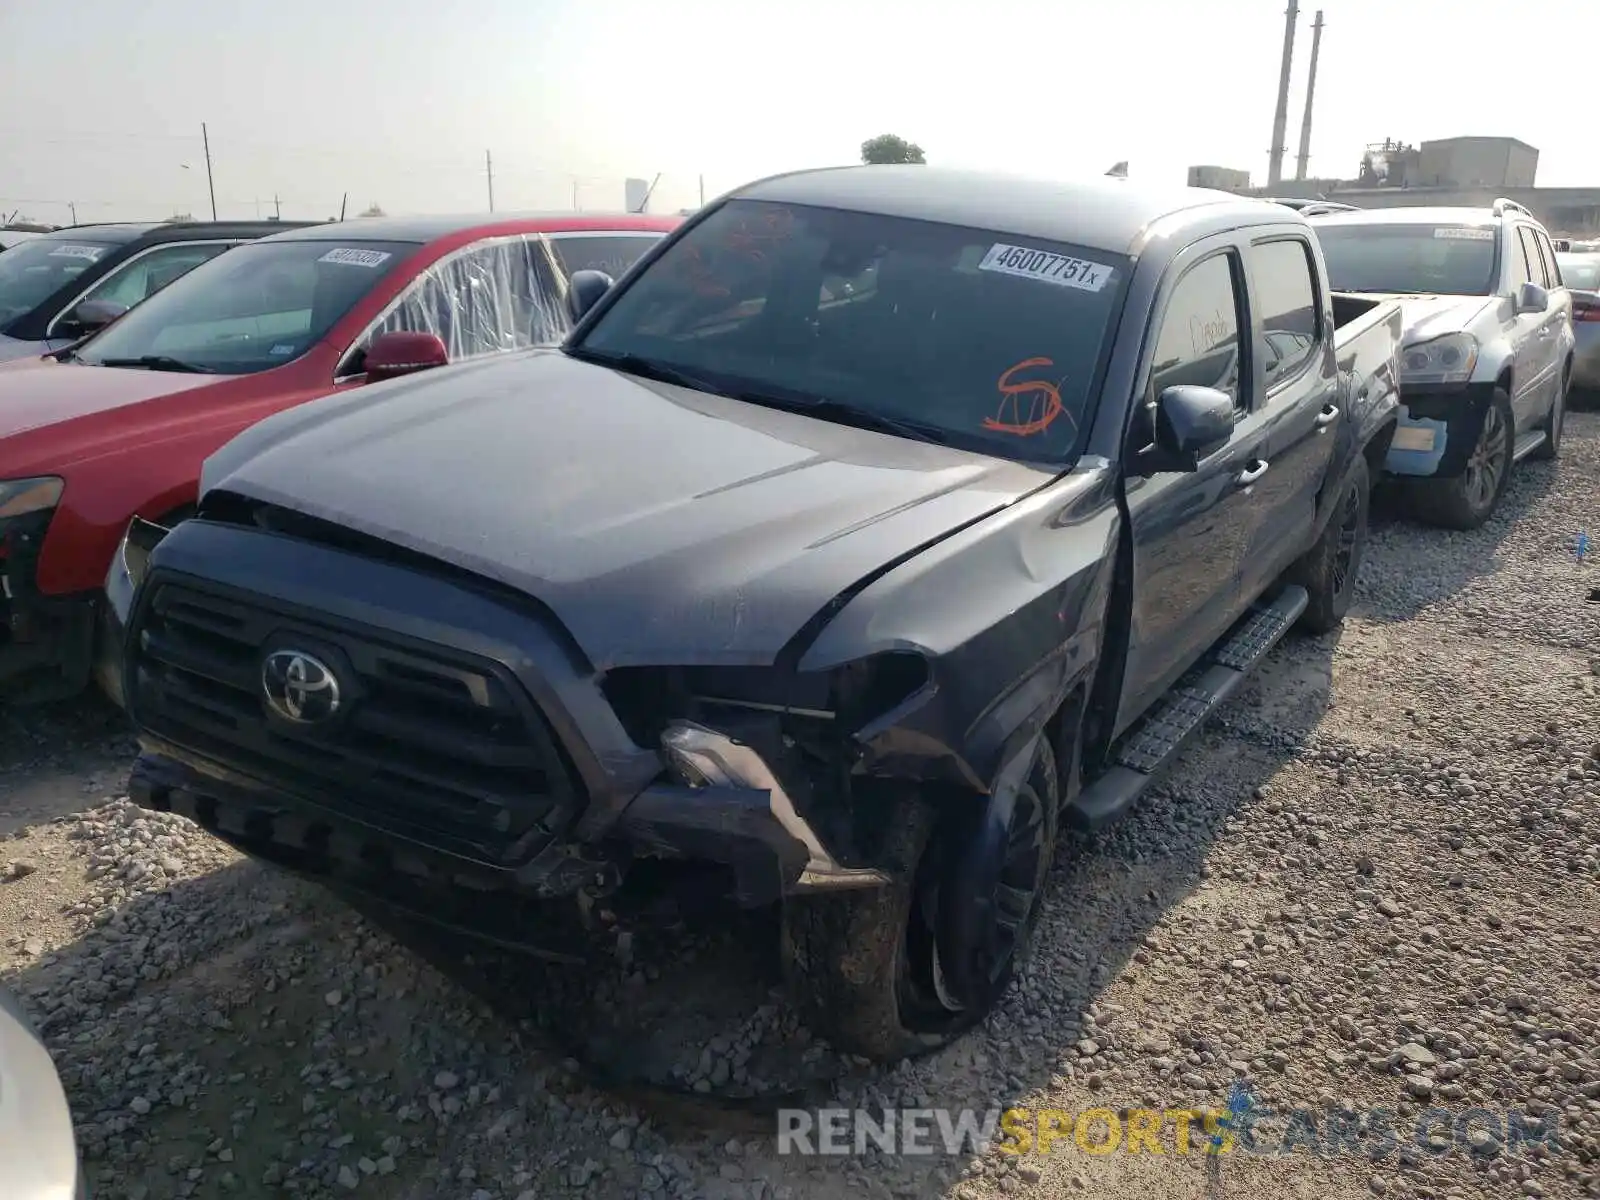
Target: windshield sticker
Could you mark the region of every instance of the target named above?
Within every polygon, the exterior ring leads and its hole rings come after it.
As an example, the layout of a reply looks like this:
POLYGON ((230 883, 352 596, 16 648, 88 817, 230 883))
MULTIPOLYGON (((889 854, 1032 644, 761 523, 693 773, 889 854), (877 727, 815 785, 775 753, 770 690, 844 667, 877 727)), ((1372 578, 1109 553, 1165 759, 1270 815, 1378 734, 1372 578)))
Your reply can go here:
POLYGON ((279 344, 271 347, 269 351, 269 356, 277 357, 289 355, 293 353, 295 348, 293 344, 279 344))
POLYGON ((49 256, 87 260, 91 262, 97 261, 104 252, 104 248, 96 246, 72 244, 60 246, 53 250, 49 256))
POLYGON ((1110 279, 1111 267, 1032 248, 997 243, 992 245, 978 265, 978 269, 1038 280, 1060 286, 1095 292, 1101 291, 1110 279))
POLYGON ((1477 228, 1455 227, 1456 228, 1437 228, 1432 232, 1435 239, 1489 241, 1494 239, 1494 233, 1491 229, 1477 228))
POLYGON ((1045 433, 1058 418, 1065 417, 1071 426, 1076 424, 1063 405, 1058 384, 1038 379, 1013 382, 1012 377, 1023 371, 1054 366, 1053 360, 1045 357, 1035 357, 1018 362, 1001 373, 995 384, 1001 398, 995 416, 983 418, 982 428, 1019 437, 1027 437, 1045 433))
POLYGON ((340 248, 329 251, 319 258, 318 262, 357 266, 365 268, 376 268, 391 257, 391 253, 378 251, 350 248, 340 248))

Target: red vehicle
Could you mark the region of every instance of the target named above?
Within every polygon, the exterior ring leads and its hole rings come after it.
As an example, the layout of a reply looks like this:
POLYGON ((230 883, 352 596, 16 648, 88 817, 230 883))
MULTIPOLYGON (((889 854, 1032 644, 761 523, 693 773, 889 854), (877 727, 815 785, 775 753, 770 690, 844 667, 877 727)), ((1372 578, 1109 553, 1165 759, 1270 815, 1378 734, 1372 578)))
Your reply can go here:
POLYGON ((240 431, 273 413, 330 393, 436 366, 557 341, 568 329, 567 279, 579 269, 621 275, 682 218, 590 214, 534 217, 368 219, 299 228, 239 247, 193 270, 94 335, 55 355, 0 365, 0 702, 38 701, 79 692, 92 675, 102 586, 123 533, 135 515, 170 524, 194 504, 202 460, 240 431))

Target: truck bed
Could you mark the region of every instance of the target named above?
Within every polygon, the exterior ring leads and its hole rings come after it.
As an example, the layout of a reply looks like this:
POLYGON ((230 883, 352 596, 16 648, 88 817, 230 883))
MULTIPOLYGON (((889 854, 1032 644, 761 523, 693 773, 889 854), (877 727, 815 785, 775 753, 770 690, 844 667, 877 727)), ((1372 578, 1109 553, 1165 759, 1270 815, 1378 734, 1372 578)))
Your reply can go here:
POLYGON ((1331 294, 1334 322, 1333 340, 1339 372, 1349 381, 1350 415, 1359 441, 1364 444, 1376 427, 1389 417, 1398 403, 1400 350, 1403 332, 1402 310, 1399 302, 1346 293, 1331 294))

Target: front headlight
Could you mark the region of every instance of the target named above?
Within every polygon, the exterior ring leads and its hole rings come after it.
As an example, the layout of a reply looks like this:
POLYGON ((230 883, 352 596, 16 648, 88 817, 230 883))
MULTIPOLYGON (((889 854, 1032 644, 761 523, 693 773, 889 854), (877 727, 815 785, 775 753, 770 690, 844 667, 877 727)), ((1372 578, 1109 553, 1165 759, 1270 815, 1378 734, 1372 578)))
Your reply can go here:
POLYGON ((1402 382, 1413 384, 1440 384, 1465 383, 1471 379, 1478 355, 1478 341, 1471 336, 1463 333, 1452 333, 1421 343, 1406 347, 1401 354, 1402 382))
POLYGON ((0 521, 51 509, 57 505, 63 490, 63 480, 57 477, 37 477, 25 479, 0 481, 0 521))

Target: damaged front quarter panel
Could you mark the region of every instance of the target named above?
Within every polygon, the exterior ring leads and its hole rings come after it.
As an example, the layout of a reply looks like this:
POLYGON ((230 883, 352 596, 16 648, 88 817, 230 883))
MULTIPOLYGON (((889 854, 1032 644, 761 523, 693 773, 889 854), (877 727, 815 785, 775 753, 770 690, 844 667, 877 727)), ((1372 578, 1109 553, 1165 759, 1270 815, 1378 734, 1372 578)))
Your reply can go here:
POLYGON ((1073 689, 1088 682, 1095 666, 1120 529, 1113 470, 1101 460, 1091 460, 1047 487, 892 570, 855 596, 819 633, 799 658, 802 671, 825 671, 891 651, 914 650, 929 661, 929 690, 863 725, 853 736, 860 748, 856 774, 949 786, 984 795, 992 791, 1003 764, 1040 731, 1073 689))
POLYGON ((1096 659, 1120 526, 1111 467, 1096 460, 887 571, 809 628, 768 668, 624 668, 607 673, 603 688, 637 743, 659 746, 670 777, 646 790, 623 814, 619 833, 648 852, 732 861, 739 900, 758 904, 795 891, 871 886, 885 879, 880 849, 906 803, 958 804, 993 793, 1007 764, 1031 761, 1033 744, 1072 690, 1088 686, 1096 659))

